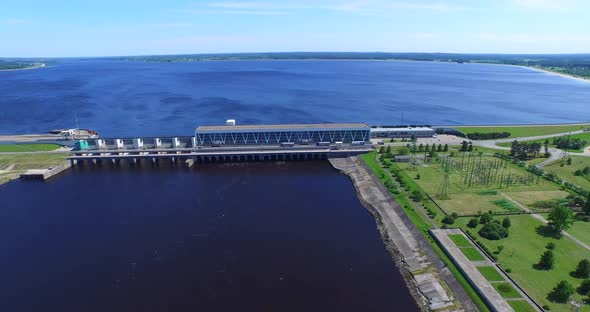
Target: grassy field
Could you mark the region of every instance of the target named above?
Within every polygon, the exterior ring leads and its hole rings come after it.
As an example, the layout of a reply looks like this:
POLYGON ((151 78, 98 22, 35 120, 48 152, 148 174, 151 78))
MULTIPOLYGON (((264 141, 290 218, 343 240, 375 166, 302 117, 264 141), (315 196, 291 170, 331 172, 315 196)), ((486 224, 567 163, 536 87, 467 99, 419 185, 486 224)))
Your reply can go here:
MULTIPOLYGON (((575 138, 583 140, 587 142, 586 146, 584 147, 590 146, 590 132, 587 133, 585 133, 572 135, 569 137, 573 139, 575 138)), ((533 140, 523 141, 521 142, 534 143, 544 143, 546 139, 540 139, 538 140, 533 140)), ((511 147, 512 143, 513 142, 508 142, 506 143, 499 143, 496 145, 503 147, 511 147)), ((580 148, 582 149, 565 149, 566 151, 573 152, 583 152, 584 148, 580 148)), ((549 141, 551 147, 557 147, 553 144, 553 141, 550 137, 549 141)))
MULTIPOLYGON (((548 304, 552 311, 569 311, 569 305, 549 302, 547 295, 559 281, 566 280, 578 287, 582 280, 571 277, 570 272, 574 270, 581 259, 590 259, 590 252, 582 248, 569 238, 563 237, 559 239, 543 235, 542 230, 545 224, 529 215, 510 216, 512 224, 508 238, 496 241, 488 240, 479 236, 476 232, 481 228, 481 224, 475 229, 469 229, 466 224, 470 218, 459 218, 456 223, 474 235, 491 250, 496 250, 501 244, 504 248, 497 256, 502 267, 511 270, 510 276, 538 302, 542 305, 548 304), (555 266, 553 270, 547 271, 536 269, 534 265, 539 261, 541 254, 546 250, 545 246, 552 241, 556 246, 554 251, 555 257, 555 266)), ((583 299, 578 294, 575 299, 583 299)), ((588 307, 583 311, 590 311, 588 307)))
POLYGON ((575 221, 571 228, 566 231, 576 238, 589 245, 590 245, 590 222, 579 221, 575 221))
POLYGON ((481 267, 477 267, 477 268, 488 281, 503 281, 505 280, 502 276, 494 267, 490 266, 479 266, 481 267))
POLYGON ((60 164, 64 162, 69 155, 65 153, 53 153, 49 154, 30 154, 8 155, 0 155, 0 185, 19 176, 24 171, 30 169, 43 169, 51 166, 60 164))
MULTIPOLYGON (((460 215, 471 215, 486 211, 503 212, 521 211, 519 207, 509 202, 502 196, 501 192, 509 192, 519 198, 531 198, 535 195, 545 192, 554 195, 560 190, 559 186, 551 182, 541 179, 539 184, 522 185, 512 185, 508 188, 495 185, 483 187, 475 187, 469 188, 465 183, 465 171, 457 169, 450 172, 449 179, 449 193, 450 199, 446 200, 437 199, 437 195, 440 191, 444 173, 439 162, 435 161, 431 163, 418 165, 414 170, 409 163, 402 163, 396 164, 401 168, 406 171, 408 175, 422 190, 430 195, 443 210, 450 214, 454 212, 460 215)), ((508 162, 506 171, 523 175, 529 174, 524 169, 508 162)), ((482 156, 481 159, 494 161, 498 159, 491 156, 482 156)), ((457 161, 460 161, 461 156, 456 156, 457 161)), ((479 159, 479 156, 473 157, 479 159)))
POLYGON ((460 248, 460 249, 465 256, 466 256, 468 260, 473 261, 484 261, 485 259, 483 255, 476 249, 472 247, 462 247, 464 248, 460 248))
POLYGON ((569 132, 571 131, 582 130, 590 127, 590 123, 585 125, 566 125, 544 126, 500 126, 478 127, 456 127, 454 128, 466 134, 469 133, 482 133, 503 132, 507 132, 511 133, 510 139, 511 138, 532 136, 547 135, 552 134, 569 132))
POLYGON ((546 190, 544 191, 517 192, 503 192, 512 199, 529 208, 534 209, 533 204, 538 201, 552 200, 556 200, 565 198, 569 194, 562 190, 546 190))
POLYGON ((46 151, 52 151, 57 149, 61 147, 61 146, 54 144, 0 144, 0 152, 23 152, 46 151))
POLYGON ((559 177, 567 181, 585 189, 590 191, 590 177, 579 176, 575 176, 574 173, 577 170, 583 170, 586 166, 590 167, 590 157, 576 156, 572 156, 572 165, 565 165, 562 167, 560 166, 560 162, 555 162, 542 168, 547 172, 554 173, 559 177))
MULTIPOLYGON (((473 301, 480 311, 485 312, 490 311, 489 307, 485 303, 478 293, 447 255, 434 240, 428 232, 431 226, 428 220, 421 214, 415 210, 412 206, 409 198, 403 192, 399 194, 392 194, 397 203, 401 205, 405 212, 412 222, 424 235, 432 248, 441 259, 469 296, 473 301)), ((363 160, 376 176, 380 179, 382 184, 388 178, 385 169, 381 167, 376 158, 376 152, 371 152, 360 156, 363 160)))
POLYGON ((499 283, 492 283, 493 286, 503 298, 520 298, 522 297, 510 283, 506 282, 503 282, 499 283))
POLYGON ((472 247, 472 245, 469 241, 464 235, 460 234, 449 234, 448 236, 454 244, 458 247, 472 247))
POLYGON ((507 302, 509 303, 509 304, 515 311, 516 312, 536 312, 536 311, 527 301, 521 300, 511 300, 507 302))

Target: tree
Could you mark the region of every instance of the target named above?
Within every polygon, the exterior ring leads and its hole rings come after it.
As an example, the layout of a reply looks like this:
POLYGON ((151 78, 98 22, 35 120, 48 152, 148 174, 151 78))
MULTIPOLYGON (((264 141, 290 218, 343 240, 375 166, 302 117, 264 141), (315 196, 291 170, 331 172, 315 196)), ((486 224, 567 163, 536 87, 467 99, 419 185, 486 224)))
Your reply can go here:
POLYGON ((424 145, 421 143, 418 147, 418 151, 421 152, 425 151, 424 150, 424 145))
POLYGON ((544 143, 544 147, 545 155, 546 158, 549 158, 549 139, 546 139, 544 143))
POLYGON ((578 293, 580 293, 582 295, 588 295, 586 294, 590 293, 590 279, 585 279, 581 284, 579 288, 578 289, 578 293))
POLYGON ((501 224, 498 220, 492 220, 492 221, 485 223, 478 233, 483 237, 492 240, 498 240, 502 238, 504 238, 508 236, 508 230, 504 227, 501 224))
POLYGON ((572 159, 570 156, 567 160, 567 165, 572 165, 572 159))
POLYGON ((464 152, 468 151, 468 146, 469 146, 467 141, 462 141, 461 145, 462 144, 460 151, 464 152))
POLYGON ((470 152, 474 151, 473 150, 473 146, 472 143, 469 143, 468 150, 470 152))
POLYGON ((401 155, 409 155, 411 151, 410 152, 410 148, 406 147, 401 147, 398 149, 398 153, 401 155))
POLYGON ((493 218, 493 216, 490 212, 486 212, 482 214, 480 218, 480 223, 483 224, 490 222, 493 218))
POLYGON ((476 228, 479 223, 479 219, 476 217, 472 218, 471 218, 467 224, 468 227, 472 228, 476 228))
POLYGON ((548 297, 550 300, 555 302, 562 303, 566 303, 573 294, 574 294, 575 290, 573 285, 566 281, 560 281, 550 293, 548 297))
POLYGON ((580 261, 574 273, 575 276, 579 278, 586 278, 590 277, 590 261, 586 259, 584 259, 580 261))
POLYGON ((424 198, 424 194, 418 190, 413 190, 411 194, 412 194, 412 198, 417 202, 422 200, 424 198))
POLYGON ((551 212, 548 217, 549 222, 549 226, 550 226, 555 230, 558 235, 562 230, 566 230, 573 224, 574 218, 574 214, 572 210, 565 206, 557 205, 551 212))
POLYGON ((445 224, 449 224, 449 225, 454 223, 456 218, 454 216, 450 215, 446 215, 442 220, 443 223, 445 224))
POLYGON ((583 207, 583 209, 586 214, 590 214, 590 193, 589 193, 586 201, 583 207))
POLYGON ((442 144, 439 144, 437 148, 437 152, 439 152, 439 153, 443 151, 443 149, 442 144))
POLYGON ((392 146, 388 145, 385 152, 387 156, 387 157, 391 157, 392 154, 391 147, 392 146))
POLYGON ((443 148, 444 153, 445 152, 448 152, 449 147, 448 144, 445 144, 443 148))
POLYGON ((505 217, 502 222, 502 226, 507 229, 510 228, 511 224, 511 220, 507 217, 505 217))
POLYGON ((379 149, 378 153, 381 154, 385 153, 385 147, 383 146, 382 145, 379 149))
POLYGON ((549 270, 553 269, 554 265, 554 261, 555 261, 553 252, 550 250, 546 250, 542 255, 538 264, 538 268, 545 270, 549 270))

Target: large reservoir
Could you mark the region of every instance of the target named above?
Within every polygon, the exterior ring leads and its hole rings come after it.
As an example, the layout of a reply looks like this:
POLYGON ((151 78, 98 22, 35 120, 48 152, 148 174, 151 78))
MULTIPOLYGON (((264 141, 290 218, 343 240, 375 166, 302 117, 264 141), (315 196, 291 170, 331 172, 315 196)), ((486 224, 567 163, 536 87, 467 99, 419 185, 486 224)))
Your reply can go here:
POLYGON ((501 65, 382 61, 217 61, 169 63, 113 60, 81 60, 65 59, 45 68, 33 70, 0 72, 0 134, 32 133, 77 126, 98 130, 102 136, 134 136, 191 135, 196 125, 217 125, 229 118, 236 118, 240 124, 313 123, 336 122, 365 122, 371 124, 399 124, 404 114, 403 123, 445 125, 475 124, 554 123, 590 121, 590 83, 526 68, 501 65))
POLYGON ((191 170, 163 166, 159 168, 118 167, 77 167, 47 182, 15 181, 0 186, 0 286, 2 311, 357 311, 413 311, 417 308, 379 235, 373 216, 359 203, 351 182, 324 161, 303 162, 219 164, 203 165, 191 170))

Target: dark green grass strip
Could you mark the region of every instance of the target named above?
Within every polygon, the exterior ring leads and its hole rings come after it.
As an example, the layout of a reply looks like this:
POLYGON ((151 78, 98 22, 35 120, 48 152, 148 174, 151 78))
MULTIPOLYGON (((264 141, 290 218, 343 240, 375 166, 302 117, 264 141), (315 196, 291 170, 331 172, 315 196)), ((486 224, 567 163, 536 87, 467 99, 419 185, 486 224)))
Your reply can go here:
POLYGON ((510 283, 506 282, 502 282, 504 283, 494 283, 492 284, 494 287, 503 298, 520 298, 521 296, 513 287, 510 283))
POLYGON ((449 234, 448 237, 453 241, 456 246, 461 247, 472 247, 471 243, 468 240, 464 235, 460 234, 449 234))
POLYGON ((479 266, 481 267, 477 267, 477 268, 488 281, 502 281, 506 280, 503 277, 494 267, 490 266, 479 266))

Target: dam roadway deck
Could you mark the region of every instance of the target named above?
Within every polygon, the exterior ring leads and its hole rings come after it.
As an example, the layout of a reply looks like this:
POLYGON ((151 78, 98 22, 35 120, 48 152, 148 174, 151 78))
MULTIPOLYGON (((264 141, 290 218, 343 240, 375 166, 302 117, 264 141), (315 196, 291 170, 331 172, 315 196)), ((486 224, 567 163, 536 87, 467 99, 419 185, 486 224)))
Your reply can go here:
POLYGON ((143 160, 150 160, 153 162, 164 160, 168 160, 172 162, 190 162, 190 165, 195 162, 220 162, 243 161, 273 161, 326 159, 332 157, 344 157, 356 155, 368 152, 373 150, 372 146, 343 146, 339 148, 318 146, 304 146, 286 147, 264 146, 249 146, 247 147, 217 147, 183 148, 131 149, 96 149, 73 151, 73 155, 67 158, 75 165, 79 162, 88 161, 95 163, 103 161, 108 161, 117 162, 121 160, 130 161, 134 163, 143 160))

